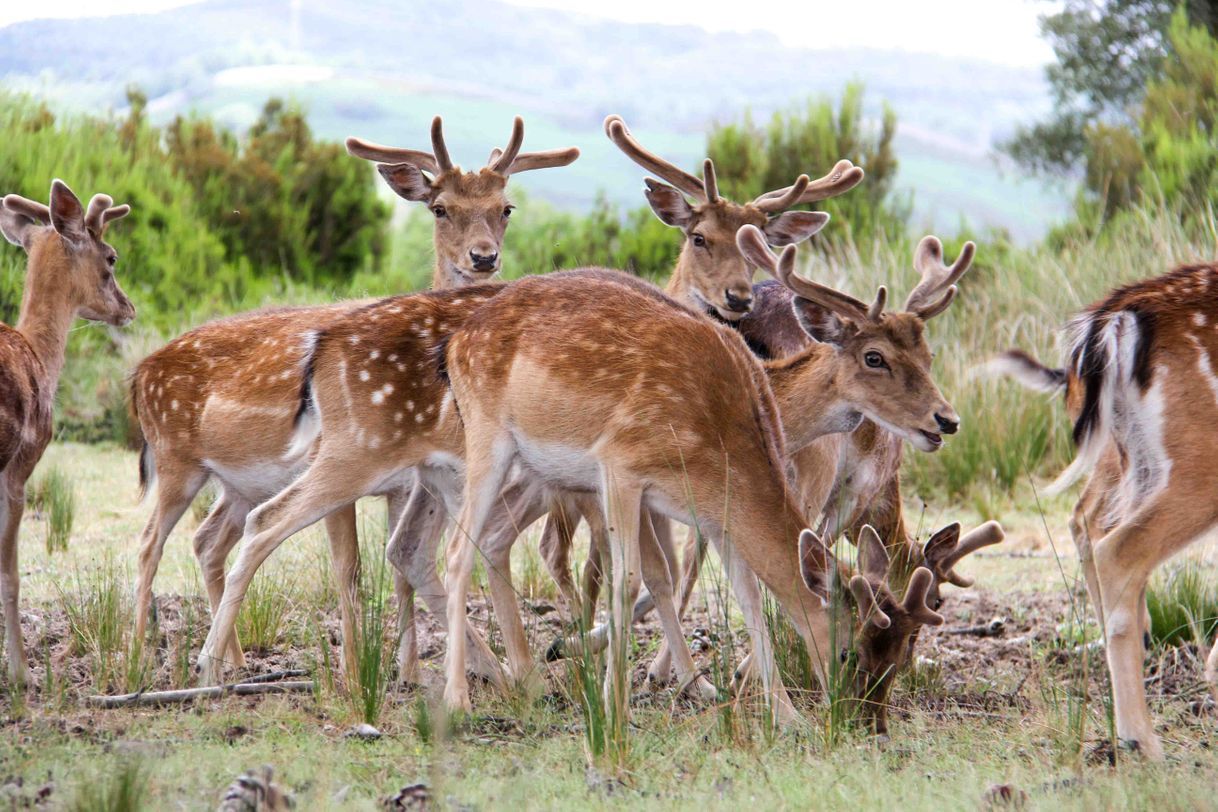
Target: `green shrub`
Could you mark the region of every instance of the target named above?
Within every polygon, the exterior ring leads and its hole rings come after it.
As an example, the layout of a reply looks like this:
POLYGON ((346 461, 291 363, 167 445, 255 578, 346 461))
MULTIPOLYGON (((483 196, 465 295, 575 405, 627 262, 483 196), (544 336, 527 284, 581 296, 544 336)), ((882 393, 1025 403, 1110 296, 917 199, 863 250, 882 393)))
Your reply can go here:
POLYGON ((1218 622, 1218 576, 1195 562, 1187 562, 1181 565, 1170 568, 1155 577, 1147 591, 1147 606, 1150 615, 1152 640, 1156 645, 1171 646, 1189 643, 1207 644, 1213 640, 1218 622))

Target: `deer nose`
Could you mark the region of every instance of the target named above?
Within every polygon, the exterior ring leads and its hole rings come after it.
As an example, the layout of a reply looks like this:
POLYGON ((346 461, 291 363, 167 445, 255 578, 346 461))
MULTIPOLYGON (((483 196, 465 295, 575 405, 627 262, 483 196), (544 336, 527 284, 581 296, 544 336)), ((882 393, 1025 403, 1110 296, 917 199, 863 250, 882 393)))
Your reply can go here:
POLYGON ((946 417, 936 412, 934 416, 941 433, 946 434, 953 434, 957 432, 959 427, 959 419, 946 417))
POLYGON ((487 254, 481 254, 473 250, 468 253, 475 270, 482 271, 490 271, 495 269, 499 253, 495 252, 487 254))
POLYGON ((750 293, 743 296, 738 296, 730 290, 725 290, 724 294, 726 306, 730 311, 741 313, 746 313, 750 311, 752 306, 753 299, 750 293))

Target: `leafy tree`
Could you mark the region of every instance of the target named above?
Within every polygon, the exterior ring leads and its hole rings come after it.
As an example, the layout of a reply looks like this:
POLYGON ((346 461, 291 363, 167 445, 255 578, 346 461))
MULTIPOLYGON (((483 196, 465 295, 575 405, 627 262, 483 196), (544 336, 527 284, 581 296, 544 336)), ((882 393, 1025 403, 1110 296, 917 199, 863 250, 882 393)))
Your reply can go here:
POLYGON ((338 144, 314 141, 303 112, 272 98, 243 141, 207 119, 176 118, 166 131, 167 150, 174 166, 191 183, 201 206, 232 257, 243 257, 259 269, 276 270, 292 280, 313 284, 335 284, 348 281, 366 262, 378 267, 384 251, 383 231, 389 208, 372 193, 367 167, 349 158, 338 144))
MULTIPOLYGON (((1087 130, 1090 125, 1103 129, 1133 124, 1148 81, 1158 75, 1171 48, 1168 30, 1172 14, 1179 5, 1190 21, 1211 33, 1218 32, 1218 2, 1209 0, 1076 0, 1066 0, 1061 11, 1041 17, 1041 32, 1051 43, 1056 61, 1045 69, 1054 101, 1054 111, 1048 119, 1021 130, 1001 148, 1018 163, 1035 171, 1064 174, 1086 166, 1089 152, 1087 130)), ((1086 167, 1089 177, 1097 171, 1102 177, 1107 172, 1086 167)))

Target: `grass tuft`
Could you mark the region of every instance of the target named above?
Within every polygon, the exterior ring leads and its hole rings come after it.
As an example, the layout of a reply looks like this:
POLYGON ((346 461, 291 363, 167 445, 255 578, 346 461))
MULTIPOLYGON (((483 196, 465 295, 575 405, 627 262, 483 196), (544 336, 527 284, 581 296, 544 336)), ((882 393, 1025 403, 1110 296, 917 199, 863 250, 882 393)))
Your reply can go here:
POLYGON ((1193 642, 1203 646, 1215 638, 1215 631, 1218 626, 1218 576, 1192 560, 1171 568, 1155 577, 1147 591, 1147 607, 1150 613, 1152 642, 1159 646, 1176 646, 1193 642))
POLYGON ((26 502, 29 509, 45 516, 47 522, 46 547, 48 555, 67 550, 77 511, 77 500, 73 479, 59 466, 51 465, 27 489, 26 502))

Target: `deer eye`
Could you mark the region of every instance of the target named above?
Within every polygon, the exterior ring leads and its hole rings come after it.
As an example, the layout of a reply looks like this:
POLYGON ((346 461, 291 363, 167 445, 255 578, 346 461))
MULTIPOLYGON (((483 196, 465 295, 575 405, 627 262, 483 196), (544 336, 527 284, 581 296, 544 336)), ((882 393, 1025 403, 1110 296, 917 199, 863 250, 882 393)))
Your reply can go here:
POLYGON ((503 211, 502 215, 505 220, 510 217, 513 211, 514 207, 510 206, 506 206, 503 211))
POLYGON ((839 653, 839 659, 841 663, 846 663, 849 657, 849 650, 845 648, 842 648, 839 653))
POLYGON ((706 239, 700 234, 696 233, 691 236, 691 240, 693 244, 697 247, 706 247, 706 239))
POLYGON ((106 261, 109 267, 111 268, 115 267, 118 258, 116 254, 112 254, 106 257, 106 261))
POLYGON ((886 368, 887 365, 882 355, 878 352, 873 350, 865 353, 864 360, 867 367, 872 368, 886 368))
POLYGON ((447 211, 445 207, 441 205, 437 205, 432 208, 433 213, 437 219, 445 218, 447 215, 447 211))

